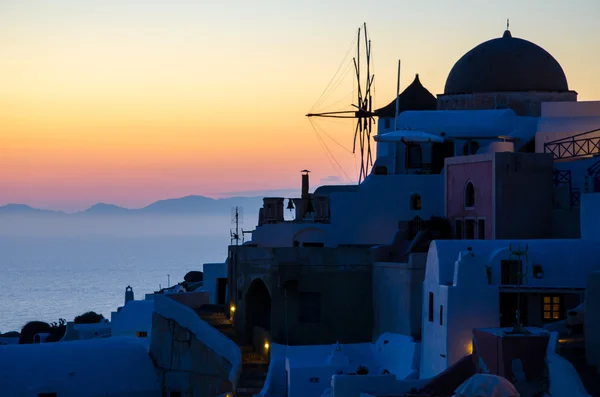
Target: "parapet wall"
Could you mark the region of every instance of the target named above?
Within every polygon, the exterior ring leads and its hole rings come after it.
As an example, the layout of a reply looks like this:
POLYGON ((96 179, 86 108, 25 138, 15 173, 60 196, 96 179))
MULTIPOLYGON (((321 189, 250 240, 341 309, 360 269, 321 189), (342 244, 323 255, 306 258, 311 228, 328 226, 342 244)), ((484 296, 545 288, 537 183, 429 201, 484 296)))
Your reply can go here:
POLYGON ((196 397, 217 396, 234 390, 238 379, 241 366, 241 354, 237 345, 205 322, 191 309, 169 298, 158 295, 155 299, 155 311, 153 315, 150 339, 150 355, 159 374, 164 395, 169 395, 170 392, 179 392, 183 395, 196 397))

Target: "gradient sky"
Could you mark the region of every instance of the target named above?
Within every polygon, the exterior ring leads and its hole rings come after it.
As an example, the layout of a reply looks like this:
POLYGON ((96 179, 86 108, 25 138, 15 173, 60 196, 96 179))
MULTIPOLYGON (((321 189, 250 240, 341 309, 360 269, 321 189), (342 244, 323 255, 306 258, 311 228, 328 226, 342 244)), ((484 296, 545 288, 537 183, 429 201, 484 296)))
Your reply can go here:
MULTIPOLYGON (((571 89, 578 91, 580 100, 600 99, 600 79, 596 78, 600 61, 600 3, 596 0, 408 1, 308 0, 286 1, 265 0, 211 1, 92 0, 0 1, 0 204, 19 202, 45 208, 78 210, 100 201, 136 207, 164 198, 195 194, 218 197, 233 192, 299 187, 301 169, 311 168, 313 185, 326 178, 331 181, 357 179, 355 157, 346 150, 352 146, 353 123, 320 121, 321 136, 342 170, 327 155, 305 115, 313 106, 344 59, 349 66, 348 52, 358 26, 366 20, 372 38, 377 106, 384 106, 395 97, 397 59, 402 59, 401 87, 406 87, 418 72, 424 85, 434 94, 441 93, 450 68, 465 52, 481 42, 501 35, 509 17, 513 36, 525 38, 546 48, 563 66, 571 89)), ((353 85, 350 74, 317 110, 346 109, 351 102, 353 85)))

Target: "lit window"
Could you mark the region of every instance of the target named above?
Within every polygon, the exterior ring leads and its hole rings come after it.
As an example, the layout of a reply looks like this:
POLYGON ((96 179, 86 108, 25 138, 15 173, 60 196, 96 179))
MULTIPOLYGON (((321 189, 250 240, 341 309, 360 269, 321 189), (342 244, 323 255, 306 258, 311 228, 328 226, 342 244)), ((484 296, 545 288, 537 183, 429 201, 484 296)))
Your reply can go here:
POLYGON ((543 296, 543 317, 544 321, 551 321, 560 320, 562 316, 561 315, 561 300, 560 296, 543 296))

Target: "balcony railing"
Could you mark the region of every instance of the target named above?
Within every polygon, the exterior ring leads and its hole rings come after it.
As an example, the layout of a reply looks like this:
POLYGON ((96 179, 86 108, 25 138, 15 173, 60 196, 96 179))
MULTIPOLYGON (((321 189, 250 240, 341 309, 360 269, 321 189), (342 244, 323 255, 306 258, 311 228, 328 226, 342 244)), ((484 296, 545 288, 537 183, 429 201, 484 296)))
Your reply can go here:
POLYGON ((544 153, 552 153, 555 159, 565 159, 591 156, 600 153, 600 129, 596 129, 590 131, 578 134, 565 138, 558 139, 544 144, 544 153), (588 136, 596 132, 596 136, 588 136))

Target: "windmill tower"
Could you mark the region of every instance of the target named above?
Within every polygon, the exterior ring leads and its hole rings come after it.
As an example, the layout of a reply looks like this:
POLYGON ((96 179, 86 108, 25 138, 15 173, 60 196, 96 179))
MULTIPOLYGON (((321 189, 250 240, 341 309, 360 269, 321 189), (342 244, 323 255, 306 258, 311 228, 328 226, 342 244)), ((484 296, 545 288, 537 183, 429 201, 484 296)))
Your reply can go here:
POLYGON ((356 103, 351 105, 357 110, 322 112, 324 113, 310 113, 305 116, 310 117, 349 118, 357 120, 354 135, 353 146, 352 153, 356 153, 358 139, 360 154, 360 161, 359 184, 367 177, 369 170, 373 165, 373 159, 371 149, 371 136, 375 113, 373 111, 372 96, 374 77, 371 73, 372 66, 371 53, 371 41, 367 33, 366 22, 362 28, 358 28, 357 41, 357 51, 353 61, 357 86, 357 94, 356 103), (361 54, 364 58, 365 62, 364 68, 361 68, 361 54), (361 48, 361 38, 364 38, 364 46, 361 48))

